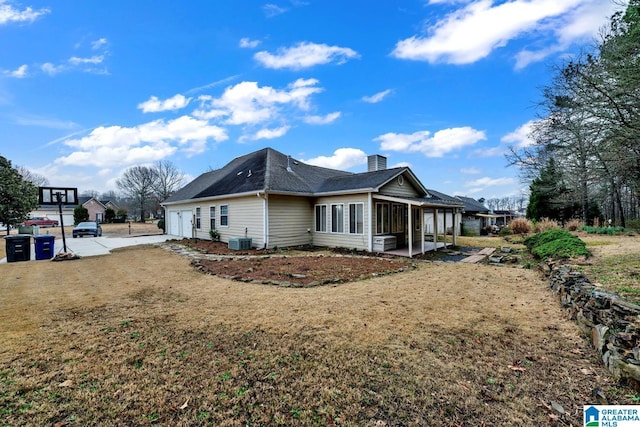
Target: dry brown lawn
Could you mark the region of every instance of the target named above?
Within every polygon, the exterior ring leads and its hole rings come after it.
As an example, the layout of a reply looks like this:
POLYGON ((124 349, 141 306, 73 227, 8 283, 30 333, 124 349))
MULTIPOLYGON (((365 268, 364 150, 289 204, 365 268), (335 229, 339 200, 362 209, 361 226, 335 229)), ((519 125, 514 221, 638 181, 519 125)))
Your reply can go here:
POLYGON ((19 262, 0 266, 0 425, 45 425, 68 426, 101 425, 309 425, 370 426, 413 425, 582 425, 582 405, 595 402, 591 391, 602 387, 611 404, 630 403, 632 391, 616 384, 602 368, 587 341, 567 318, 545 283, 534 270, 455 263, 420 262, 415 270, 348 283, 307 288, 290 288, 233 281, 195 271, 189 259, 158 247, 138 247, 117 250, 112 255, 61 262, 19 262))

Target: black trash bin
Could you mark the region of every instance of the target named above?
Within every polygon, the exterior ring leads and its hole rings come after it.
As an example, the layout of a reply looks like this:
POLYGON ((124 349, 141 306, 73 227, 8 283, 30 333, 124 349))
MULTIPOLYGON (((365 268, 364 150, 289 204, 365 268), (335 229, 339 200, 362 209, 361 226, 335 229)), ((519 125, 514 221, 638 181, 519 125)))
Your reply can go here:
POLYGON ((53 258, 54 254, 55 236, 51 235, 39 235, 34 237, 35 260, 47 260, 53 258))
POLYGON ((6 244, 6 248, 7 262, 28 261, 30 260, 31 253, 30 246, 30 240, 31 236, 24 234, 19 234, 17 235, 13 235, 5 236, 6 244))

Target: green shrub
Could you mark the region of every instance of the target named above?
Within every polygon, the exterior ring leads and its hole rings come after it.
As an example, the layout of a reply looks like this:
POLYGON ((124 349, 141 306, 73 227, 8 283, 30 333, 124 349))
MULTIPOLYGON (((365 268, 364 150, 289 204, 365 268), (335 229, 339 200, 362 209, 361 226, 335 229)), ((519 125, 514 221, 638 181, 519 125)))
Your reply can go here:
POLYGON ((164 233, 165 229, 165 221, 164 219, 160 219, 157 224, 157 226, 158 228, 163 230, 164 233))
POLYGON ((81 222, 90 220, 89 219, 89 214, 88 209, 81 205, 77 205, 74 209, 74 224, 76 225, 80 223, 81 222))
POLYGON ((626 222, 626 224, 627 228, 640 231, 640 218, 635 218, 633 219, 628 219, 626 222))
POLYGON ((570 258, 576 256, 590 256, 590 252, 586 249, 586 245, 582 240, 565 230, 559 229, 552 229, 535 235, 525 239, 524 243, 534 256, 541 259, 554 258, 570 258))
POLYGON ((612 235, 621 234, 625 232, 625 228, 621 227, 601 227, 585 226, 580 229, 585 232, 589 234, 612 235))
POLYGON ((499 236, 506 236, 511 235, 514 233, 510 230, 512 229, 508 226, 504 226, 499 232, 499 236))

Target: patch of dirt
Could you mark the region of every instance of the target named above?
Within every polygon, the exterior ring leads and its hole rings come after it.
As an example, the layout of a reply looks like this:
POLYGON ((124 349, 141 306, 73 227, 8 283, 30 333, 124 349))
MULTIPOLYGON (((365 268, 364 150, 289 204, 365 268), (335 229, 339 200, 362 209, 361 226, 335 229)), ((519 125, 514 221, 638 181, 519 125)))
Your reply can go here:
POLYGON ((194 263, 200 271, 230 279, 288 286, 313 286, 331 283, 340 283, 366 279, 393 273, 403 272, 416 266, 412 262, 395 259, 369 258, 348 256, 332 256, 319 255, 315 256, 279 256, 226 260, 199 260, 194 263))

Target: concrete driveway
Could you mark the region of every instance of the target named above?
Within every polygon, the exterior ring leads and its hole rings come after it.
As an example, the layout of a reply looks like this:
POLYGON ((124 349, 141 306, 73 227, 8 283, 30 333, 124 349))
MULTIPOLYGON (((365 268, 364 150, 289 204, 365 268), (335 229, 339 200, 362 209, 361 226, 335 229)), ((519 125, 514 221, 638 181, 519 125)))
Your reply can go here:
MULTIPOLYGON (((176 238, 174 235, 163 235, 136 236, 126 237, 88 237, 76 238, 66 237, 67 252, 70 252, 81 257, 104 255, 109 254, 112 249, 130 246, 160 243, 170 239, 176 238)), ((63 242, 61 237, 55 238, 54 254, 63 253, 63 242)), ((31 241, 31 260, 35 260, 35 250, 32 238, 31 241)), ((7 263, 6 258, 2 258, 0 263, 7 263)), ((5 242, 0 241, 0 244, 5 244, 5 242)))

